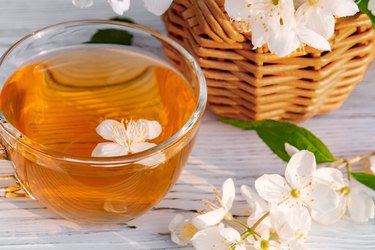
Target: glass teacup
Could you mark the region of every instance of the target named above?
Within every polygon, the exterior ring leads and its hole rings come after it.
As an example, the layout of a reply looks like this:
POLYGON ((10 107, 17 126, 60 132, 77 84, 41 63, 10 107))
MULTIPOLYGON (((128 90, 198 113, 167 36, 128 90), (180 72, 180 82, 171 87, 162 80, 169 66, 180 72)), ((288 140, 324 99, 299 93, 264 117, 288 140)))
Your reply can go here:
MULTIPOLYGON (((24 38, 11 47, 0 60, 0 83, 2 88, 14 80, 21 88, 27 83, 31 89, 35 77, 42 73, 42 84, 52 84, 54 90, 61 94, 56 98, 54 94, 49 103, 41 105, 36 99, 26 106, 16 101, 8 87, 2 90, 0 133, 3 146, 9 159, 14 167, 14 176, 28 195, 63 217, 74 221, 101 223, 128 221, 146 212, 161 200, 176 181, 190 153, 206 103, 207 95, 204 77, 196 61, 180 46, 165 36, 139 26, 112 21, 92 20, 85 20, 58 24, 35 32, 24 38), (91 136, 83 136, 88 131, 93 131, 100 120, 90 118, 84 111, 90 108, 90 112, 103 112, 103 120, 118 118, 117 123, 126 128, 144 119, 155 120, 159 117, 164 117, 160 122, 163 128, 174 127, 165 132, 161 132, 164 139, 157 140, 154 146, 122 155, 109 154, 104 157, 76 152, 89 152, 93 150, 91 136), (145 103, 155 88, 157 101, 151 105, 137 106, 137 112, 144 112, 159 105, 168 105, 172 108, 145 117, 129 114, 129 110, 121 111, 126 98, 114 98, 121 91, 136 90, 138 95, 136 103, 145 103), (62 124, 57 128, 50 122, 51 116, 61 116, 70 111, 59 98, 76 95, 70 108, 82 111, 86 116, 76 116, 76 121, 86 120, 79 130, 66 130, 62 124), (114 61, 106 60, 124 49, 168 66, 156 69, 148 67, 138 75, 133 71, 107 65, 134 64, 135 57, 126 53, 114 61), (191 98, 181 101, 180 92, 174 90, 178 80, 163 84, 165 77, 160 70, 174 69, 166 74, 185 80, 191 91, 191 98), (58 52, 60 65, 68 65, 69 70, 56 68, 44 63, 33 63, 31 69, 27 65, 34 59, 49 55, 50 51, 58 52), (151 87, 140 94, 137 87, 129 87, 140 79, 146 79, 143 83, 151 87), (31 124, 26 118, 35 109, 48 111, 34 120, 31 124), (118 107, 120 111, 111 110, 115 105, 96 93, 106 93, 106 98, 113 98, 121 103, 118 107), (191 113, 184 113, 175 107, 184 107, 185 102, 194 103, 191 113), (79 140, 79 144, 70 145, 62 150, 60 146, 69 140, 74 141, 74 135, 78 138, 90 138, 79 140), (38 131, 44 131, 53 130, 48 138, 34 135, 38 131), (90 58, 78 56, 82 49, 91 51, 90 58), (100 80, 105 74, 105 83, 99 86, 90 86, 100 80), (158 83, 153 87, 149 84, 148 76, 152 76, 158 83), (115 34, 116 41, 105 40, 109 33, 115 34), (91 66, 91 59, 99 56, 100 67, 95 61, 91 66), (86 60, 83 68, 77 66, 80 60, 86 60), (62 84, 57 87, 53 84, 55 80, 62 84), (91 77, 92 72, 98 72, 97 76, 91 77), (23 75, 32 74, 31 80, 23 75), (117 92, 110 92, 113 85, 117 92)), ((114 137, 113 142, 128 146, 129 142, 114 137)), ((18 96, 24 101, 22 90, 18 96)), ((144 133, 144 126, 136 131, 144 133)), ((8 188, 9 193, 15 189, 8 188)))

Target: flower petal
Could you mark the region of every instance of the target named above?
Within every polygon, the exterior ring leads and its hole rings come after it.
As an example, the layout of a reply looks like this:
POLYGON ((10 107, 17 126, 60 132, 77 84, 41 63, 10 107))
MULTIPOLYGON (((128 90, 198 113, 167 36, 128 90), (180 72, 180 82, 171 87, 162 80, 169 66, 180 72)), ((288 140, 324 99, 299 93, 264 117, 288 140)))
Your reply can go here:
POLYGON ((285 143, 284 148, 285 146, 285 151, 287 152, 289 156, 292 156, 300 151, 300 150, 295 147, 292 145, 288 143, 285 143))
POLYGON ((289 184, 293 188, 301 188, 305 186, 312 181, 313 177, 313 173, 315 172, 316 168, 316 162, 314 154, 306 150, 302 150, 292 156, 286 168, 285 177, 289 184))
POLYGON ((241 241, 241 236, 239 232, 233 228, 229 227, 228 228, 224 228, 220 230, 220 234, 226 241, 231 242, 237 242, 241 241))
POLYGON ((323 8, 330 11, 333 15, 337 17, 341 17, 352 16, 359 12, 359 9, 356 3, 352 0, 320 0, 323 8))
POLYGON ((218 248, 218 246, 222 245, 223 239, 223 238, 220 233, 220 230, 224 227, 220 227, 216 226, 217 227, 210 227, 200 231, 196 233, 192 239, 192 244, 196 250, 205 250, 212 249, 215 247, 214 246, 219 249, 223 249, 222 248, 218 248))
POLYGON ((273 226, 277 231, 280 238, 285 241, 303 241, 306 239, 309 232, 311 228, 311 222, 312 222, 310 214, 307 208, 303 206, 296 205, 291 207, 287 205, 283 204, 281 205, 272 207, 270 214, 273 226))
POLYGON ((254 48, 259 48, 261 47, 268 42, 268 39, 270 31, 266 31, 266 30, 264 27, 264 23, 259 21, 254 21, 252 22, 251 23, 251 27, 252 37, 251 41, 253 45, 254 48))
POLYGON ((172 220, 168 226, 168 228, 171 233, 171 240, 175 243, 181 246, 185 246, 189 244, 193 235, 197 229, 191 224, 191 220, 187 219, 182 215, 181 214, 177 214, 172 220))
POLYGON ((151 121, 143 119, 141 119, 136 122, 136 126, 145 128, 147 132, 147 135, 145 139, 151 140, 156 138, 161 134, 162 130, 162 128, 159 122, 155 121, 151 121))
POLYGON ((223 208, 219 208, 219 209, 214 210, 201 215, 196 216, 198 217, 193 218, 193 223, 196 227, 201 228, 206 228, 210 226, 213 226, 218 224, 223 220, 225 216, 228 212, 227 210, 223 208))
POLYGON ((149 149, 154 147, 158 145, 154 143, 142 142, 140 143, 135 143, 130 146, 130 150, 129 151, 134 154, 137 153, 142 152, 149 149))
POLYGON ((256 217, 268 211, 269 211, 269 205, 251 188, 247 186, 243 185, 242 187, 241 185, 241 192, 243 197, 244 197, 248 204, 250 209, 251 217, 256 216, 256 217))
POLYGON ((308 29, 320 35, 325 39, 329 39, 334 33, 335 21, 334 17, 331 12, 321 8, 312 7, 311 8, 307 2, 297 10, 296 15, 296 19, 299 24, 302 29, 308 29), (302 28, 301 26, 306 26, 302 28))
POLYGON ((250 11, 248 6, 249 4, 250 3, 246 0, 226 0, 224 4, 224 7, 228 14, 231 19, 238 21, 242 20, 242 21, 250 19, 249 18, 250 11))
POLYGON ((373 14, 371 15, 375 15, 375 0, 369 0, 368 5, 368 10, 373 14))
POLYGON ((102 137, 107 140, 113 140, 112 134, 114 130, 114 128, 121 125, 121 123, 117 121, 108 119, 101 122, 96 129, 97 134, 98 134, 102 137))
POLYGON ((170 6, 172 4, 173 0, 143 0, 144 2, 144 4, 147 10, 154 14, 159 16, 166 12, 166 11, 170 6))
POLYGON ((309 46, 319 50, 326 51, 331 51, 331 47, 328 41, 322 36, 315 32, 304 27, 301 27, 297 29, 298 37, 301 42, 309 46))
POLYGON ((306 247, 304 245, 297 241, 290 241, 290 243, 289 241, 285 247, 285 242, 282 249, 283 250, 306 250, 306 247))
POLYGON ((259 195, 265 200, 269 202, 275 203, 279 204, 278 203, 282 202, 287 199, 290 195, 290 189, 287 182, 286 181, 282 176, 273 174, 275 175, 264 175, 259 178, 255 181, 255 187, 259 195))
POLYGON ((280 31, 271 33, 268 40, 268 44, 270 51, 280 57, 283 57, 290 54, 291 53, 301 46, 301 44, 297 36, 294 31, 290 30, 291 29, 282 28, 280 31))
POLYGON ((177 214, 171 221, 168 226, 169 231, 173 232, 177 228, 185 221, 185 217, 181 214, 177 214))
POLYGON ((337 191, 341 189, 346 186, 346 183, 343 174, 340 170, 333 168, 323 167, 323 168, 316 169, 318 170, 314 173, 314 178, 318 183, 327 185, 337 191))
POLYGON ((307 187, 302 190, 301 194, 301 198, 307 206, 308 206, 313 210, 317 211, 318 212, 326 212, 326 213, 333 210, 337 208, 339 204, 340 198, 337 192, 327 185, 321 184, 315 184, 317 185, 312 185, 307 187))
POLYGON ((235 198, 235 188, 233 180, 230 178, 224 182, 224 183, 222 187, 222 197, 221 201, 224 208, 228 211, 232 208, 233 202, 235 198))
POLYGON ((125 147, 116 143, 113 143, 110 142, 106 143, 99 143, 94 149, 92 153, 92 157, 112 157, 123 156, 128 154, 128 149, 125 147))
POLYGON ((374 212, 375 214, 375 208, 374 201, 370 195, 369 195, 363 190, 360 187, 352 186, 350 192, 348 202, 348 208, 350 216, 353 221, 360 222, 366 222, 370 219, 372 219, 375 217, 374 212))
POLYGON ((73 5, 74 5, 80 8, 87 8, 91 7, 94 3, 94 1, 92 0, 72 0, 73 5))
POLYGON ((295 14, 295 10, 294 6, 293 1, 288 0, 284 1, 279 1, 279 8, 276 12, 271 14, 271 17, 265 17, 268 19, 267 23, 269 27, 270 34, 268 38, 268 44, 270 51, 277 55, 281 57, 285 56, 291 53, 301 46, 301 44, 294 29, 296 25, 295 14), (279 20, 282 19, 282 22, 279 20))
POLYGON ((337 207, 331 211, 322 211, 324 212, 313 210, 311 214, 311 215, 314 220, 315 221, 320 224, 327 225, 331 225, 335 223, 341 219, 344 215, 346 211, 346 206, 347 204, 346 197, 341 195, 339 203, 337 207))
POLYGON ((125 11, 127 11, 129 9, 130 5, 130 0, 108 0, 108 2, 112 8, 115 13, 119 15, 123 15, 125 11))

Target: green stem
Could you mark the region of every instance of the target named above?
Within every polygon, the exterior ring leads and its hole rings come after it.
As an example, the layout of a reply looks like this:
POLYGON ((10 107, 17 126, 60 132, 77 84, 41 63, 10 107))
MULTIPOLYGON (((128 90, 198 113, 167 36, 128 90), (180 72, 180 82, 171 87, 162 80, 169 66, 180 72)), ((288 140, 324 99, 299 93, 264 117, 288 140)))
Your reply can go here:
POLYGON ((351 178, 352 166, 350 162, 348 160, 347 164, 346 169, 347 167, 347 173, 348 179, 350 182, 351 178))
POLYGON ((264 214, 251 228, 251 230, 255 232, 256 228, 260 225, 260 223, 270 215, 270 212, 268 212, 264 214))
POLYGON ((248 225, 244 223, 237 219, 233 219, 232 221, 242 226, 247 230, 250 229, 248 225))

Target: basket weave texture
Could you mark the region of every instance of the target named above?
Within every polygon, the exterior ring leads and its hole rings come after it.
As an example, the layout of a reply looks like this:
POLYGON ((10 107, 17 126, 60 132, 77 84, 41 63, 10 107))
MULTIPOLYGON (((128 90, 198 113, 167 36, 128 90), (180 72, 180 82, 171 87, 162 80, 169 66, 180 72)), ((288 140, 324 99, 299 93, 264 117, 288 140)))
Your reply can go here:
MULTIPOLYGON (((305 120, 315 115, 327 112, 339 108, 354 88, 362 79, 374 55, 374 32, 371 22, 365 14, 359 14, 352 17, 336 19, 335 35, 330 39, 332 52, 322 52, 309 47, 297 51, 286 57, 281 58, 269 52, 265 46, 254 51, 251 42, 251 34, 240 33, 230 19, 224 10, 224 0, 175 0, 171 7, 163 17, 169 36, 176 40, 195 56, 204 72, 208 84, 209 100, 209 109, 223 117, 258 120, 263 119, 286 120, 297 122, 305 120)), ((178 64, 178 59, 170 55, 171 60, 178 64)))

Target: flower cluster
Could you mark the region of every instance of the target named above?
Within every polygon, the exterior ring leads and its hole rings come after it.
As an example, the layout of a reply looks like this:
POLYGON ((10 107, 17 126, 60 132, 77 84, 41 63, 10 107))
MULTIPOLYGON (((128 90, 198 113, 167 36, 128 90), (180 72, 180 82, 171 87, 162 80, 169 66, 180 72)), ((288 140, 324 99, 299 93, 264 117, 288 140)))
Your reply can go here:
POLYGON ((241 193, 247 202, 249 207, 250 215, 245 223, 235 217, 230 213, 235 197, 235 187, 232 179, 226 180, 222 187, 222 196, 216 195, 216 203, 205 202, 212 210, 189 219, 179 214, 171 221, 169 228, 173 241, 180 245, 192 244, 195 248, 200 250, 223 249, 234 250, 251 249, 271 250, 282 249, 304 249, 303 244, 307 237, 311 227, 312 221, 323 224, 332 224, 336 222, 346 214, 354 221, 363 222, 373 218, 375 210, 374 201, 364 186, 347 179, 339 169, 331 167, 325 167, 317 168, 314 154, 306 150, 300 151, 290 145, 286 145, 287 151, 293 154, 286 168, 285 177, 278 175, 263 175, 255 181, 255 190, 247 186, 241 186, 241 193))
MULTIPOLYGON (((162 15, 169 7, 173 1, 174 0, 143 0, 145 8, 152 13, 156 15, 162 15)), ((130 0, 108 0, 109 5, 110 5, 115 13, 119 15, 122 15, 129 9, 130 5, 130 0)), ((72 3, 76 6, 80 8, 87 8, 91 7, 94 3, 94 0, 72 0, 72 3)))
POLYGON ((267 45, 270 51, 279 56, 285 56, 291 53, 297 49, 307 45, 322 51, 328 51, 332 48, 327 40, 334 34, 335 24, 335 17, 343 17, 355 15, 359 10, 357 4, 352 0, 225 0, 225 8, 228 14, 237 24, 242 31, 252 33, 252 43, 255 49, 267 45))

